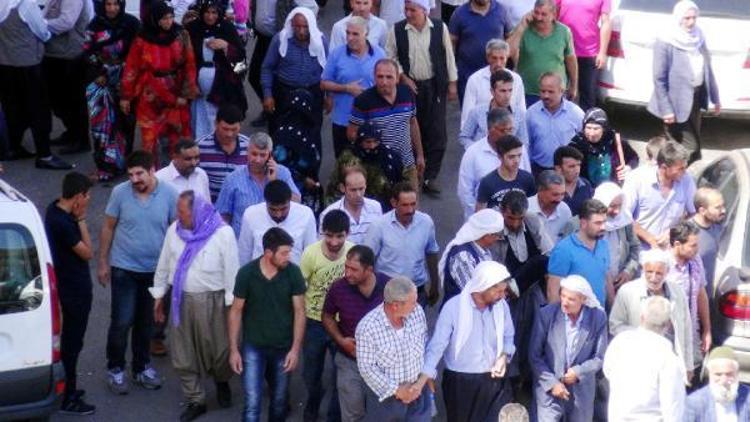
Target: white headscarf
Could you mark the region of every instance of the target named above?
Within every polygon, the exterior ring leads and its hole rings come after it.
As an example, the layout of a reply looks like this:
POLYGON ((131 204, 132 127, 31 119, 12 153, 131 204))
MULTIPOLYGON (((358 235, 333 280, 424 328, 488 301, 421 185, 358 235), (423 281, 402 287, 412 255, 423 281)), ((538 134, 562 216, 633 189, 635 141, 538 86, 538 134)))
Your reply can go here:
POLYGON ((561 280, 560 285, 562 288, 582 294, 586 297, 585 306, 592 308, 602 308, 589 283, 586 279, 579 275, 569 275, 561 280))
POLYGON ((623 205, 618 215, 614 218, 607 217, 605 224, 605 230, 608 232, 615 231, 621 228, 629 225, 633 223, 632 217, 625 208, 624 192, 620 186, 612 182, 604 182, 597 187, 592 198, 598 200, 608 207, 617 197, 623 197, 623 205))
MULTIPOLYGON (((458 322, 456 330, 456 339, 454 344, 456 356, 459 353, 469 338, 472 327, 472 310, 475 306, 471 294, 477 292, 482 292, 495 285, 512 277, 505 266, 495 261, 483 261, 475 268, 473 276, 461 292, 458 299, 459 301, 458 322)), ((496 341, 497 357, 503 352, 503 334, 505 311, 507 305, 504 299, 492 305, 491 310, 497 334, 496 341)))
POLYGON ((499 233, 504 229, 504 224, 502 214, 493 209, 486 208, 479 211, 470 216, 446 247, 440 260, 438 266, 439 278, 442 287, 444 279, 444 270, 450 250, 455 246, 463 244, 468 242, 475 241, 488 234, 499 233))
POLYGON ((287 53, 289 38, 294 36, 291 24, 292 18, 298 14, 303 15, 307 22, 309 30, 309 40, 308 49, 309 53, 312 57, 316 57, 318 62, 323 69, 326 65, 326 55, 321 32, 318 27, 314 13, 309 8, 303 7, 296 7, 287 15, 283 29, 279 32, 279 54, 284 58, 287 53))
POLYGON ((4 22, 7 18, 11 11, 19 5, 23 0, 2 0, 0 3, 0 23, 4 22))
POLYGON ((686 13, 691 10, 695 10, 698 15, 700 10, 694 1, 686 0, 681 0, 675 4, 672 14, 673 20, 673 24, 667 27, 661 39, 666 42, 681 50, 691 51, 696 50, 702 46, 705 41, 704 36, 700 28, 696 24, 690 31, 686 31, 681 24, 686 13))
POLYGON ((424 9, 429 17, 430 7, 430 1, 428 0, 407 0, 404 2, 409 3, 411 3, 420 7, 424 9))

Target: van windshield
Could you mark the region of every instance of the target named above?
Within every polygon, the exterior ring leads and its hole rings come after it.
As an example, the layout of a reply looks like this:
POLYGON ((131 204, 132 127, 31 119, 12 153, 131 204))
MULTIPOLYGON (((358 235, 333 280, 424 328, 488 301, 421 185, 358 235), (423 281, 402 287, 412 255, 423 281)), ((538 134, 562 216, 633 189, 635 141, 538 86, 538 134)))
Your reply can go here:
POLYGON ((0 224, 0 315, 34 310, 41 305, 44 293, 39 260, 37 251, 32 235, 24 226, 16 224, 0 224))
MULTIPOLYGON (((750 1, 746 0, 702 0, 699 5, 701 16, 716 17, 724 17, 737 19, 750 18, 750 1)), ((646 12, 671 14, 675 1, 673 0, 621 0, 619 7, 621 9, 646 12)))

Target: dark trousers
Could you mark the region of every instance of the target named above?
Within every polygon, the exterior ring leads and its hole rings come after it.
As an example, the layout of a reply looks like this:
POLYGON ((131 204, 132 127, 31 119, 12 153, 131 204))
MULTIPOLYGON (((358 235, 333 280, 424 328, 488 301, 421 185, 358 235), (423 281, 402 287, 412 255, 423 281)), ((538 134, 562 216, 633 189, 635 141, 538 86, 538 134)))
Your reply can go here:
MULTIPOLYGON (((327 351, 333 359, 336 353, 336 348, 334 343, 323 327, 322 323, 308 318, 306 324, 303 352, 303 377, 308 395, 304 411, 304 421, 316 421, 325 391, 323 387, 323 374, 327 351)), ((334 366, 333 382, 328 383, 332 386, 331 399, 328 407, 327 422, 336 422, 341 420, 340 409, 335 379, 336 375, 334 366)))
POLYGON ((256 31, 255 34, 255 44, 248 71, 248 81, 256 94, 261 101, 263 100, 263 92, 260 80, 262 64, 270 44, 272 37, 264 35, 256 31))
POLYGON ((149 349, 152 329, 153 329, 153 299, 147 288, 153 286, 153 273, 145 273, 133 272, 112 266, 111 275, 111 318, 107 341, 107 351, 108 369, 118 368, 125 369, 125 357, 129 332, 131 336, 132 362, 131 367, 134 373, 142 372, 150 362, 150 353, 149 349))
POLYGON ((346 150, 352 148, 352 143, 348 140, 346 132, 347 132, 347 126, 341 126, 332 123, 332 134, 333 146, 336 159, 346 150))
POLYGON ((451 5, 444 3, 441 2, 441 20, 447 25, 448 25, 452 16, 454 12, 458 7, 458 6, 451 5))
POLYGON ((52 112, 61 119, 66 129, 66 138, 74 145, 82 145, 89 146, 89 126, 87 105, 85 97, 85 77, 86 65, 83 55, 73 59, 65 59, 45 57, 42 63, 44 74, 47 84, 52 112))
POLYGON ((497 420, 499 412, 504 405, 512 401, 512 392, 506 378, 491 378, 490 373, 481 373, 475 374, 454 372, 446 368, 443 373, 442 389, 446 408, 446 420, 453 422, 493 422, 497 420))
POLYGON ((597 87, 599 71, 595 65, 596 57, 577 57, 578 67, 578 97, 579 95, 578 102, 580 107, 584 112, 596 106, 597 94, 597 87))
POLYGON ((700 100, 704 87, 700 86, 695 89, 691 111, 688 118, 685 122, 664 125, 665 130, 665 134, 668 138, 682 144, 690 153, 688 165, 701 158, 701 146, 700 135, 702 122, 701 117, 700 100))
POLYGON ((12 151, 21 147, 25 130, 30 129, 32 133, 37 157, 46 157, 50 155, 49 139, 51 128, 51 117, 47 91, 41 65, 25 67, 0 66, 0 99, 7 122, 9 143, 8 147, 12 151))
POLYGON ((417 119, 420 130, 426 165, 424 176, 425 181, 436 179, 441 167, 447 143, 446 124, 446 92, 439 91, 437 78, 416 82, 418 92, 416 101, 417 105, 417 119))
POLYGON ((397 399, 393 395, 381 402, 372 390, 368 386, 366 396, 366 415, 363 422, 428 422, 432 420, 431 411, 431 403, 429 386, 425 385, 420 396, 409 404, 405 404, 397 399))
POLYGON ((92 303, 92 297, 91 290, 85 294, 76 293, 66 294, 60 293, 60 303, 62 312, 61 357, 66 377, 65 390, 65 395, 67 399, 77 388, 77 366, 78 358, 83 346, 83 342, 87 326, 92 303))

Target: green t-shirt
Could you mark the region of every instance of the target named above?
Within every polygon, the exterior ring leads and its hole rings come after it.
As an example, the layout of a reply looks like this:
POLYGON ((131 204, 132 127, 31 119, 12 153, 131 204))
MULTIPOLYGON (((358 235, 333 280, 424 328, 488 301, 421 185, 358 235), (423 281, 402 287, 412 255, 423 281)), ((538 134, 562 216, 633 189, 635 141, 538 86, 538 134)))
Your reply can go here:
POLYGON ((539 77, 546 72, 556 72, 564 78, 566 77, 565 57, 573 54, 573 43, 570 29, 564 24, 556 22, 553 30, 549 36, 543 37, 530 26, 522 36, 519 48, 519 61, 517 71, 522 78, 526 94, 539 95, 539 77))
POLYGON ((233 296, 246 300, 243 311, 243 340, 256 347, 290 348, 293 340, 293 324, 294 316, 292 296, 303 295, 305 291, 305 282, 298 266, 292 263, 278 272, 276 276, 269 280, 263 275, 260 269, 260 257, 244 266, 237 273, 233 296))
POLYGON ((342 253, 336 261, 329 260, 323 253, 323 239, 305 248, 300 261, 300 269, 304 278, 307 282, 307 289, 305 293, 305 311, 306 317, 320 322, 322 318, 322 310, 326 295, 332 283, 344 275, 344 266, 348 250, 354 245, 348 241, 344 244, 342 253))

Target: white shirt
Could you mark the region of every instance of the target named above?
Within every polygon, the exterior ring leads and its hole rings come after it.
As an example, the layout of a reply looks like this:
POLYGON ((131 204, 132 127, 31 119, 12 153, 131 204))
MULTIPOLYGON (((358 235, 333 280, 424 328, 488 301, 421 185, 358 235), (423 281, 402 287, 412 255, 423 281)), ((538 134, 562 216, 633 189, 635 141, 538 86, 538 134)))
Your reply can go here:
POLYGON ((211 201, 208 178, 206 171, 197 166, 192 173, 187 178, 180 174, 172 161, 170 164, 156 172, 156 177, 161 181, 171 186, 180 193, 188 190, 192 190, 198 195, 207 201, 211 201))
POLYGON ((560 202, 552 214, 548 216, 541 210, 538 199, 538 195, 533 196, 528 198, 528 212, 539 216, 543 223, 547 234, 554 244, 557 244, 561 238, 565 227, 572 218, 572 213, 568 205, 564 202, 560 202))
MULTIPOLYGON (((492 100, 492 96, 490 84, 491 77, 490 66, 488 65, 478 70, 471 75, 467 81, 461 112, 461 125, 463 125, 472 109, 480 105, 487 105, 492 100)), ((509 106, 514 114, 518 114, 525 119, 526 108, 525 97, 525 91, 522 79, 516 72, 506 69, 512 74, 513 78, 512 92, 509 106)))
MULTIPOLYGON (((238 251, 234 233, 230 226, 224 225, 217 230, 209 239, 191 263, 186 276, 183 291, 191 293, 200 293, 224 290, 226 306, 232 305, 235 278, 239 268, 238 251)), ((168 285, 172 285, 178 261, 184 250, 186 243, 177 235, 176 228, 177 222, 173 222, 167 230, 156 270, 154 276, 154 287, 149 288, 149 292, 156 299, 162 298, 168 292, 168 285)))
MULTIPOLYGON (((386 21, 373 14, 371 14, 367 21, 368 25, 367 38, 371 45, 377 45, 384 49, 388 33, 388 26, 386 21)), ((332 51, 338 46, 346 44, 346 29, 348 21, 354 15, 350 14, 335 23, 332 27, 328 51, 332 51)))
POLYGON ((347 240, 355 244, 362 244, 369 228, 372 223, 382 216, 382 207, 379 202, 369 198, 364 198, 364 203, 360 212, 359 221, 355 219, 344 206, 344 199, 343 197, 327 207, 320 215, 320 226, 322 231, 322 223, 325 216, 332 210, 336 209, 344 211, 350 219, 350 231, 347 240))
POLYGON ((464 218, 467 219, 475 212, 475 208, 478 188, 482 178, 499 167, 501 160, 489 144, 486 137, 469 146, 464 153, 460 163, 458 179, 457 194, 464 211, 464 218))
POLYGON ((268 229, 278 227, 286 231, 294 240, 290 261, 299 264, 302 253, 306 247, 316 242, 318 239, 314 214, 310 208, 292 201, 287 217, 280 223, 276 223, 270 216, 265 202, 248 207, 243 214, 240 234, 238 240, 238 244, 240 264, 244 265, 263 254, 262 238, 268 229))
POLYGON ((603 371, 609 381, 610 387, 608 414, 610 422, 636 421, 641 422, 683 422, 686 396, 684 382, 685 377, 680 360, 673 352, 671 343, 662 336, 642 328, 628 330, 616 335, 609 345, 604 358, 603 371))

